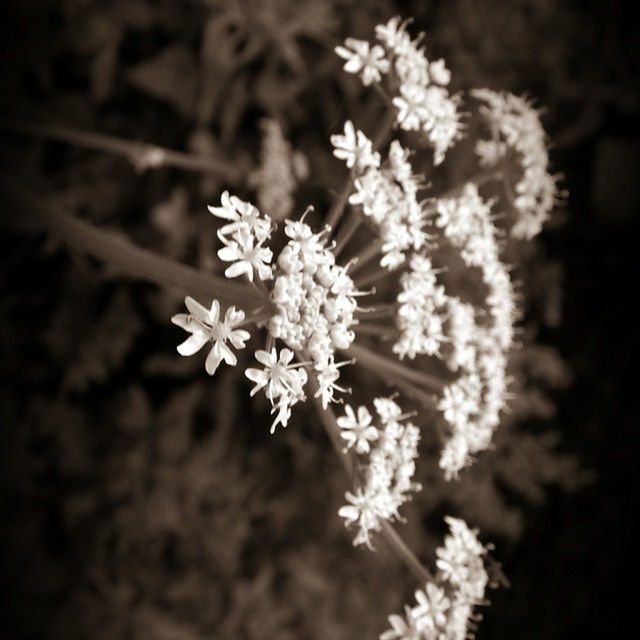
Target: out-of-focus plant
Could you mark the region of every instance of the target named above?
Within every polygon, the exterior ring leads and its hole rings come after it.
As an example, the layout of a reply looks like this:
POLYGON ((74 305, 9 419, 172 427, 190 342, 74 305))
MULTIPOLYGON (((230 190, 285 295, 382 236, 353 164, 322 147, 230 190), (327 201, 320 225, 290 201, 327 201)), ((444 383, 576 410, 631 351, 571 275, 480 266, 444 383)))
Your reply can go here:
MULTIPOLYGON (((110 161, 77 162, 58 178, 57 202, 45 202, 13 179, 2 180, 12 203, 27 203, 30 215, 12 220, 18 227, 50 231, 52 240, 70 247, 82 269, 109 284, 87 295, 73 268, 63 278, 82 304, 58 306, 43 339, 52 355, 66 359, 53 411, 41 400, 29 409, 36 439, 54 438, 60 477, 89 480, 64 505, 64 528, 78 536, 93 516, 101 522, 88 557, 85 585, 71 600, 92 635, 196 638, 213 631, 228 638, 347 637, 381 634, 384 610, 392 611, 404 596, 401 577, 382 539, 407 565, 421 585, 414 604, 392 617, 383 638, 463 637, 473 626, 487 586, 501 580, 469 521, 493 533, 516 537, 522 526, 520 509, 502 491, 538 503, 547 484, 575 485, 582 478, 573 459, 557 453, 555 434, 524 429, 520 423, 554 415, 547 391, 567 383, 568 375, 555 353, 536 345, 530 319, 513 328, 528 300, 514 293, 514 272, 526 294, 540 273, 530 239, 548 218, 557 196, 538 113, 528 102, 505 92, 459 90, 443 60, 433 60, 398 17, 377 27, 375 43, 349 38, 332 53, 339 3, 292 4, 194 3, 191 10, 204 17, 199 43, 180 31, 180 13, 141 2, 88 11, 69 5, 71 32, 101 35, 74 40, 78 55, 90 55, 91 100, 106 107, 133 89, 178 112, 189 151, 173 151, 172 131, 158 130, 158 145, 93 132, 12 118, 6 128, 125 156, 150 186, 145 194, 103 178, 110 161), (354 579, 339 586, 326 582, 337 565, 325 548, 344 544, 337 511, 354 533, 354 541, 376 549, 376 563, 341 549, 341 563, 354 579), (322 440, 305 423, 315 424, 305 398, 310 398, 347 473, 346 506, 334 504, 345 489, 341 476, 319 472, 329 464, 322 440), (159 248, 154 253, 63 211, 60 206, 84 211, 93 222, 111 217, 120 206, 131 233, 159 248), (179 349, 186 356, 206 347, 205 367, 218 380, 212 388, 198 376, 198 360, 173 358, 167 348, 174 335, 158 326, 171 316, 188 334, 179 349), (259 208, 225 191, 211 211, 222 225, 193 212, 225 186, 255 191, 259 208), (279 560, 247 565, 246 551, 264 532, 270 522, 268 546, 279 560), (132 31, 153 30, 174 35, 169 43, 136 52, 132 31), (323 93, 344 98, 301 109, 299 100, 316 82, 323 93), (243 121, 256 108, 265 114, 261 149, 243 121), (173 168, 203 174, 198 184, 174 179, 157 182, 173 168), (123 274, 163 284, 161 291, 121 283, 123 274), (130 66, 118 77, 116 51, 132 49, 130 66), (290 422, 300 426, 299 432, 262 436, 290 422), (300 614, 316 609, 323 593, 322 623, 300 614), (438 520, 448 512, 449 533, 440 541, 438 520), (241 435, 233 426, 243 422, 265 424, 241 435), (334 156, 346 163, 348 176, 328 154, 330 130, 334 156), (321 49, 320 64, 310 65, 309 47, 321 49), (274 474, 275 461, 288 460, 292 469, 274 474), (310 533, 305 521, 313 515, 320 533, 310 533), (99 451, 106 459, 97 474, 92 468, 99 451), (188 313, 174 315, 185 292, 188 313), (374 595, 382 611, 367 618, 374 595), (249 392, 257 397, 250 407, 238 399, 249 392), (277 537, 298 536, 285 550, 277 537), (302 219, 296 212, 313 203, 302 219)), ((543 281, 537 299, 545 303, 544 317, 558 319, 543 281)))

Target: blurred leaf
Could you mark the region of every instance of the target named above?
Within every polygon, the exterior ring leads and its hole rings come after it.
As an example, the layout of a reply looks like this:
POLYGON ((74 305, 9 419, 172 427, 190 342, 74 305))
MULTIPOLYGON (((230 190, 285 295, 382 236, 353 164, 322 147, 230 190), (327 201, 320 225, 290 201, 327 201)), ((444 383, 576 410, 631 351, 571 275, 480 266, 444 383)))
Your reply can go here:
POLYGON ((195 111, 195 102, 197 82, 196 73, 196 61, 192 53, 185 45, 175 44, 167 47, 155 56, 140 63, 127 71, 126 78, 135 87, 153 97, 169 103, 184 116, 191 117, 195 111))

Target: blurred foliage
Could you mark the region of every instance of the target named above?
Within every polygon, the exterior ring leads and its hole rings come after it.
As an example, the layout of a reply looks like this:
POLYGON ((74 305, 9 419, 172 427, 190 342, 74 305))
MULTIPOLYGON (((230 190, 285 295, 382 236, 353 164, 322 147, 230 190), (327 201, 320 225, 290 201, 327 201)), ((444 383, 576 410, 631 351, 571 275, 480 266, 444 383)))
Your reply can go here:
MULTIPOLYGON (((0 323, 2 452, 6 489, 3 499, 3 541, 11 593, 6 603, 15 637, 201 639, 373 638, 383 627, 387 613, 398 609, 414 585, 381 541, 377 554, 353 549, 336 513, 347 482, 310 408, 287 430, 268 436, 266 402, 250 401, 241 366, 208 380, 199 360, 175 357, 176 332, 167 321, 181 303, 179 294, 128 281, 81 256, 65 255, 49 242, 10 236, 5 240, 0 323)), ((299 212, 309 203, 324 211, 344 169, 331 156, 327 138, 348 116, 370 131, 380 108, 341 68, 332 49, 345 36, 365 37, 377 22, 398 13, 415 16, 417 29, 426 29, 429 50, 446 57, 457 87, 485 86, 531 92, 549 105, 547 121, 559 145, 572 145, 589 133, 608 104, 631 109, 635 95, 626 89, 634 67, 603 56, 597 69, 587 63, 584 52, 609 45, 572 3, 555 0, 417 2, 322 0, 306 3, 289 0, 33 0, 11 3, 11 17, 4 21, 2 114, 54 122, 231 161, 243 172, 236 192, 250 199, 249 176, 255 171, 260 147, 260 118, 274 117, 309 162, 309 176, 295 194, 299 212)), ((451 512, 466 518, 502 550, 517 543, 531 505, 543 503, 549 484, 571 491, 591 478, 561 446, 553 398, 572 378, 557 351, 536 341, 562 321, 562 267, 547 260, 540 246, 509 247, 521 288, 524 313, 522 348, 512 356, 513 402, 491 450, 457 482, 445 483, 428 452, 435 444, 426 433, 419 479, 426 488, 408 508, 403 533, 419 555, 428 559, 437 541, 441 515, 451 512)), ((63 144, 2 134, 2 162, 37 183, 48 198, 97 223, 110 225, 163 254, 212 270, 217 268, 214 227, 204 206, 227 184, 221 178, 166 168, 138 172, 121 158, 63 144)), ((457 176, 432 176, 437 189, 457 176)))

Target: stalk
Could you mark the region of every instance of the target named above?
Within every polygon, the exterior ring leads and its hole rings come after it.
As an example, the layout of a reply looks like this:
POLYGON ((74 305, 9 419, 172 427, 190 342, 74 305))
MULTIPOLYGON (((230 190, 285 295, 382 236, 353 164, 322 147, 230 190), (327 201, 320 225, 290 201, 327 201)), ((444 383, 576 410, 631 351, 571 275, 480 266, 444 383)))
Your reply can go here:
POLYGON ((16 179, 0 174, 0 183, 8 213, 4 220, 15 229, 37 232, 44 231, 50 233, 68 248, 85 253, 107 264, 117 267, 123 274, 140 278, 159 285, 177 288, 186 294, 205 296, 209 299, 216 298, 225 305, 236 305, 249 313, 265 305, 267 300, 250 287, 236 282, 232 282, 213 274, 205 274, 194 268, 164 257, 134 244, 116 233, 99 228, 51 205, 47 200, 33 194, 31 189, 16 179))
POLYGON ((220 176, 231 182, 236 182, 240 180, 242 172, 232 163, 213 158, 208 158, 174 150, 143 142, 136 142, 107 135, 60 125, 39 123, 16 119, 17 120, 0 120, 0 128, 15 133, 40 138, 55 140, 78 146, 123 156, 138 169, 143 169, 162 167, 174 167, 186 170, 212 174, 220 176))
POLYGON ((378 354, 360 345, 353 344, 344 352, 350 357, 355 358, 358 363, 364 366, 375 375, 387 381, 392 380, 399 379, 415 383, 422 388, 438 392, 447 384, 447 381, 439 377, 414 369, 412 369, 399 362, 378 354))

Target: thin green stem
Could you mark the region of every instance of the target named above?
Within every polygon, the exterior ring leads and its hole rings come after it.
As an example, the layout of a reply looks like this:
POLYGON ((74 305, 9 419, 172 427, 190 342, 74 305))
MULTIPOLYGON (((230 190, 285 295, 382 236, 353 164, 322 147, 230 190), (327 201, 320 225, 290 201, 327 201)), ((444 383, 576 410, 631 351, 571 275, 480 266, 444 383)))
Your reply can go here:
POLYGON ((169 149, 152 144, 122 139, 112 136, 55 124, 40 123, 17 119, 0 120, 0 128, 18 134, 60 141, 74 145, 124 156, 138 170, 170 166, 186 170, 213 174, 221 176, 231 182, 237 182, 241 177, 242 171, 233 163, 214 158, 209 158, 169 149))
POLYGON ((137 246, 117 233, 99 228, 51 205, 47 200, 33 194, 32 189, 15 178, 0 174, 0 185, 8 213, 2 220, 18 230, 32 232, 48 231, 68 248, 87 254, 119 269, 123 274, 140 278, 160 285, 173 287, 191 295, 201 295, 217 299, 223 304, 236 305, 248 313, 267 304, 267 300, 259 295, 251 287, 224 279, 212 274, 205 274, 194 268, 161 256, 147 249, 137 246))

